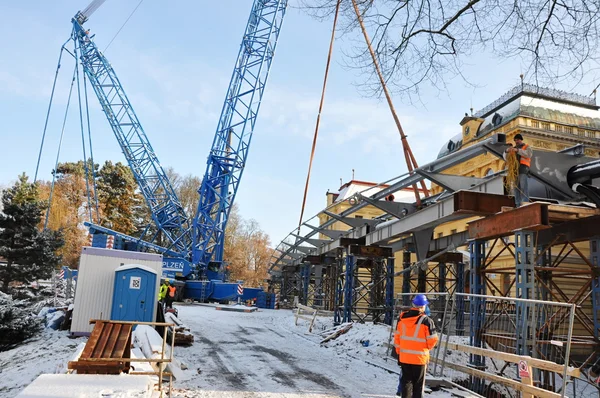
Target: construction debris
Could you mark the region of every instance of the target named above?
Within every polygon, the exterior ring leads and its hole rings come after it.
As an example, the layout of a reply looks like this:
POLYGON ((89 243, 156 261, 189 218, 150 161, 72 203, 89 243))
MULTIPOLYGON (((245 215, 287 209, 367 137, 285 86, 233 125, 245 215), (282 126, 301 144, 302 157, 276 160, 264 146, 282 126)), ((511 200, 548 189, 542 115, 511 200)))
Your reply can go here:
POLYGON ((335 339, 341 335, 345 333, 353 327, 353 323, 345 323, 324 331, 318 334, 325 338, 319 343, 322 344, 335 339))
POLYGON ((175 333, 175 337, 174 344, 177 346, 188 346, 194 343, 194 337, 189 328, 173 313, 167 312, 165 315, 165 321, 169 323, 173 323, 176 327, 170 328, 170 333, 175 333))

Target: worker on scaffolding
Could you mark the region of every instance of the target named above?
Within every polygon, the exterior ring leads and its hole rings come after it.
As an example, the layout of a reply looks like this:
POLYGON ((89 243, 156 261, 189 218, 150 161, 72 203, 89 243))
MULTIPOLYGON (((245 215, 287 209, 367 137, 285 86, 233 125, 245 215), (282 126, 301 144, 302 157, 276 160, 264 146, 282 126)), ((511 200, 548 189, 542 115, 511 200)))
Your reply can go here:
MULTIPOLYGON (((520 207, 525 202, 530 202, 529 196, 528 177, 530 169, 533 152, 530 146, 523 142, 523 136, 517 133, 514 137, 515 146, 508 147, 503 156, 506 162, 510 153, 515 153, 518 163, 518 180, 514 186, 513 192, 515 199, 515 203, 516 207, 520 207)), ((508 171, 510 175, 510 164, 507 163, 508 171)))
POLYGON ((409 310, 401 313, 397 324, 397 329, 394 338, 394 343, 398 357, 398 361, 401 368, 401 376, 399 388, 397 395, 406 398, 422 398, 424 390, 426 368, 429 361, 429 351, 433 349, 439 340, 433 320, 425 314, 429 302, 426 296, 418 293, 412 301, 413 307, 409 310))

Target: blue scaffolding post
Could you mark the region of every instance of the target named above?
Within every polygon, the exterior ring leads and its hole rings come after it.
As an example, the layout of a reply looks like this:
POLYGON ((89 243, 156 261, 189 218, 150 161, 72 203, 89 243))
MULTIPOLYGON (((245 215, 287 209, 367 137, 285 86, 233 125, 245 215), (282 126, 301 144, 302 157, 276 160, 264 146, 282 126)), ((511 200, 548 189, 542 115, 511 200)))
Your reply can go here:
MULTIPOLYGON (((532 231, 517 231, 515 236, 516 294, 517 298, 526 299, 534 299, 535 278, 534 261, 534 236, 532 231)), ((528 342, 532 339, 534 335, 532 328, 533 306, 529 303, 518 301, 516 304, 516 333, 517 337, 516 344, 516 355, 531 355, 531 350, 528 342)))
POLYGON ((407 294, 411 292, 411 285, 410 281, 411 277, 411 271, 407 270, 411 267, 411 253, 408 251, 403 251, 403 267, 404 271, 403 276, 402 293, 404 293, 402 305, 405 306, 410 306, 411 303, 410 296, 407 294))
MULTIPOLYGON (((470 257, 470 293, 478 295, 486 295, 486 288, 481 271, 485 266, 485 241, 481 240, 477 240, 470 243, 469 247, 470 257)), ((470 301, 470 336, 469 341, 471 346, 476 347, 483 348, 483 344, 482 335, 485 319, 486 299, 479 297, 472 297, 470 301)), ((485 370, 485 357, 478 355, 470 354, 470 366, 480 370, 485 370)), ((485 386, 484 380, 471 376, 471 383, 475 392, 482 394, 485 386)))
POLYGON ((393 256, 387 259, 386 273, 385 308, 385 312, 384 323, 392 326, 393 321, 394 301, 394 264, 395 260, 393 256))
POLYGON ((595 237, 590 240, 590 261, 594 267, 592 271, 593 275, 592 284, 592 298, 594 329, 594 335, 597 340, 599 338, 600 320, 600 237, 595 237))
POLYGON ((344 291, 343 318, 342 322, 351 322, 352 318, 352 311, 354 296, 354 272, 356 265, 357 260, 355 255, 349 254, 346 257, 345 282, 344 291))
MULTIPOLYGON (((464 296, 460 295, 455 297, 456 301, 456 332, 458 336, 464 336, 464 316, 465 300, 464 296)), ((465 278, 464 280, 465 264, 462 262, 457 262, 456 265, 456 278, 455 293, 465 293, 465 278)))
MULTIPOLYGON (((539 308, 535 317, 537 319, 535 337, 541 340, 551 340, 551 335, 549 329, 549 325, 546 324, 547 319, 554 315, 543 310, 543 308, 539 308)), ((537 299, 547 301, 551 300, 549 288, 552 275, 551 270, 542 270, 537 273, 540 283, 537 289, 537 299)), ((551 267, 552 261, 551 247, 538 246, 538 258, 537 265, 546 268, 551 267)), ((553 384, 551 372, 534 368, 533 370, 535 379, 540 381, 540 387, 547 389, 551 388, 553 384)), ((532 354, 534 358, 548 358, 550 354, 550 346, 547 344, 534 344, 532 346, 534 351, 532 354)))
POLYGON ((335 287, 334 300, 334 326, 341 324, 343 316, 342 306, 344 302, 344 275, 343 266, 345 259, 340 255, 336 260, 337 263, 335 269, 335 273, 334 277, 336 281, 335 287))
POLYGON ((309 263, 304 263, 301 270, 302 282, 302 304, 304 305, 308 305, 308 298, 309 288, 311 269, 311 264, 309 263))

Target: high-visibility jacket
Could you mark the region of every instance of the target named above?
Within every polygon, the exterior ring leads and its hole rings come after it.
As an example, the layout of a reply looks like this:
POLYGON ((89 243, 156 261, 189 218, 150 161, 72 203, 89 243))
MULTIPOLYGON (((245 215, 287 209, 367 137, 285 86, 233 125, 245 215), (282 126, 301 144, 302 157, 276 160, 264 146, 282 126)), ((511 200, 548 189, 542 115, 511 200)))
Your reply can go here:
POLYGON ((438 341, 438 337, 433 320, 427 316, 417 308, 412 308, 411 310, 401 313, 398 321, 397 328, 394 338, 394 344, 399 357, 399 362, 404 364, 425 365, 429 362, 429 351, 434 348, 438 341))
MULTIPOLYGON (((531 157, 527 157, 519 153, 519 163, 522 165, 529 167, 531 166, 531 157)), ((520 152, 525 152, 529 146, 527 145, 529 144, 523 144, 523 146, 518 149, 523 150, 520 152)))
POLYGON ((168 286, 166 284, 162 284, 160 288, 158 297, 159 301, 163 300, 166 297, 167 293, 168 286))
POLYGON ((176 287, 174 286, 169 286, 168 289, 168 293, 171 298, 175 297, 175 295, 176 287))

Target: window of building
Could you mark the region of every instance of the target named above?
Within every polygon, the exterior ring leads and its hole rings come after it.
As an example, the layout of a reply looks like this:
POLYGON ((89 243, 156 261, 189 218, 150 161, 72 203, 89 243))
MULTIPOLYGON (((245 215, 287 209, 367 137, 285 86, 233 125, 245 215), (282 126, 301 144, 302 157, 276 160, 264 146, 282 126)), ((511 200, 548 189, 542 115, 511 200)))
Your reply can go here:
POLYGON ((595 138, 596 135, 594 131, 592 131, 586 130, 586 132, 585 136, 589 138, 595 138))
POLYGON ((564 126, 560 125, 555 125, 555 131, 560 132, 564 132, 564 126))
POLYGON ((438 234, 437 232, 437 237, 438 239, 443 237, 443 232, 439 232, 438 234))
POLYGON ((541 124, 541 128, 545 130, 550 130, 550 124, 545 122, 542 122, 541 124))
POLYGON ((457 229, 452 229, 450 233, 451 234, 456 234, 457 233, 457 229))
POLYGON ((539 122, 535 120, 532 120, 531 123, 532 127, 537 128, 541 127, 539 126, 539 122))
POLYGON ((359 219, 363 219, 363 216, 361 215, 355 215, 355 218, 359 219))
POLYGON ((486 172, 484 176, 489 176, 493 174, 494 174, 494 170, 491 168, 489 168, 486 172))
POLYGON ((579 136, 584 137, 586 132, 584 132, 586 131, 582 129, 578 129, 578 134, 579 136))
POLYGON ((564 126, 564 129, 565 133, 573 134, 573 128, 569 126, 564 126))

